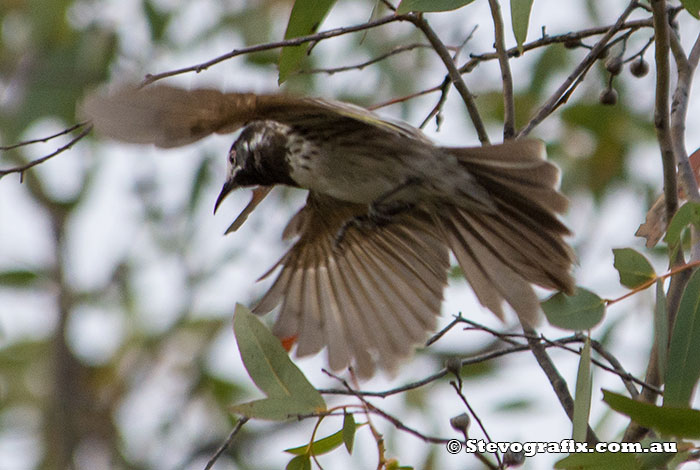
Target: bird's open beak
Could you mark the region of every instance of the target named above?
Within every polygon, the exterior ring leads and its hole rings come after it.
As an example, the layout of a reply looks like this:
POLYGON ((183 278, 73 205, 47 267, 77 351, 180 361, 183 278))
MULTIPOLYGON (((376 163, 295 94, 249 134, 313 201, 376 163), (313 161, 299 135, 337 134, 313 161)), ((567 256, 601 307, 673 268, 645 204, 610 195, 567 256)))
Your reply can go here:
POLYGON ((227 180, 224 184, 221 191, 218 196, 214 208, 214 215, 218 208, 221 203, 232 190, 236 188, 236 186, 232 180, 227 180))

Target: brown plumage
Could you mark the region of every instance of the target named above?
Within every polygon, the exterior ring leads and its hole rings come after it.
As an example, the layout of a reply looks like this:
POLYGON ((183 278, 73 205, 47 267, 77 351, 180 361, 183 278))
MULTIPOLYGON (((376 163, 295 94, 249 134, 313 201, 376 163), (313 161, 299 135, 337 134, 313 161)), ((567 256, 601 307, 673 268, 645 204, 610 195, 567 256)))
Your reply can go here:
POLYGON ((337 370, 353 364, 361 376, 371 376, 376 364, 389 371, 435 328, 452 251, 481 303, 501 318, 504 299, 526 324, 535 324, 540 305, 530 284, 571 292, 574 283, 569 271, 574 256, 562 237, 570 233, 556 216, 567 208, 567 200, 557 191, 558 169, 546 160, 542 142, 528 139, 485 147, 453 148, 435 146, 418 130, 404 123, 385 120, 365 109, 343 103, 281 95, 227 94, 212 90, 186 90, 160 85, 138 91, 127 87, 110 96, 96 94, 88 97, 81 108, 99 132, 120 140, 169 147, 184 145, 216 132, 225 134, 246 126, 229 153, 228 175, 216 205, 236 186, 259 186, 257 197, 229 230, 235 230, 272 185, 283 184, 309 189, 307 204, 292 218, 283 236, 297 241, 265 277, 280 269, 276 280, 253 311, 262 315, 281 305, 273 331, 281 338, 297 338, 297 355, 312 354, 327 346, 330 367, 337 370))

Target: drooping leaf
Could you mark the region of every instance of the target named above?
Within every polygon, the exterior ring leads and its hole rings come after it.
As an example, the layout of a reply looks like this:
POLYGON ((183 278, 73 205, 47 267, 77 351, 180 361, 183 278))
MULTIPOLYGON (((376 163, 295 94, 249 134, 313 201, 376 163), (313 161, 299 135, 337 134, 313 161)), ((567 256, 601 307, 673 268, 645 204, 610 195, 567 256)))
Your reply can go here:
POLYGON ((581 353, 577 376, 575 394, 573 418, 573 427, 572 438, 578 442, 585 442, 588 428, 588 422, 591 404, 592 387, 591 366, 591 351, 590 338, 587 336, 581 353))
POLYGON ((614 259, 614 266, 617 270, 619 274, 621 284, 629 288, 635 288, 648 282, 657 277, 656 274, 650 262, 640 253, 630 248, 623 248, 621 249, 613 249, 614 259))
POLYGON ((666 235, 664 239, 670 247, 679 243, 683 231, 688 225, 693 224, 700 228, 700 203, 692 202, 687 202, 682 206, 681 206, 673 217, 667 229, 666 235))
POLYGON ((700 19, 700 0, 681 0, 681 3, 686 10, 693 16, 697 19, 700 19))
POLYGON ((657 352, 657 365, 660 377, 664 377, 667 365, 668 347, 668 318, 666 306, 666 297, 663 288, 663 280, 658 280, 656 284, 656 298, 654 314, 654 339, 657 352))
POLYGON ((307 453, 302 455, 298 455, 290 460, 290 461, 285 468, 287 470, 311 470, 311 464, 310 457, 307 453))
POLYGON ((402 0, 397 10, 397 14, 404 14, 412 11, 419 12, 437 12, 454 10, 460 8, 473 2, 475 0, 402 0))
POLYGON ((634 400, 619 394, 604 390, 604 400, 612 409, 629 417, 638 424, 655 430, 662 434, 674 436, 681 438, 689 438, 693 439, 700 438, 700 411, 683 407, 659 406, 634 400))
POLYGON ((689 405, 694 389, 700 376, 700 270, 696 270, 688 282, 683 293, 670 340, 665 379, 664 405, 683 407, 689 405))
POLYGON ((345 413, 342 432, 343 432, 343 441, 348 452, 351 455, 354 443, 354 439, 357 426, 352 413, 345 413))
POLYGON ((578 331, 587 330, 595 326, 602 320, 605 310, 605 305, 603 300, 594 293, 583 288, 577 287, 576 291, 570 296, 560 292, 551 296, 541 304, 543 310, 550 324, 563 329, 578 331))
MULTIPOLYGON (((329 452, 337 448, 343 444, 343 431, 342 429, 326 437, 316 440, 311 444, 310 455, 321 455, 329 452)), ((285 452, 297 455, 301 455, 309 452, 309 446, 307 444, 293 448, 285 449, 285 452)))
POLYGON ((517 43, 518 48, 522 54, 523 49, 522 47, 526 40, 530 16, 532 5, 534 0, 511 0, 510 4, 511 8, 512 29, 517 43))
POLYGON ((321 395, 308 381, 302 373, 290 359, 280 342, 246 307, 237 304, 234 315, 234 332, 242 360, 250 377, 261 391, 267 395, 267 399, 234 406, 232 410, 245 416, 267 419, 286 419, 291 415, 309 413, 316 411, 325 410, 326 405, 321 395))
MULTIPOLYGON (((336 0, 296 0, 291 12, 284 38, 289 39, 315 33, 323 20, 334 4, 336 0)), ((282 49, 280 56, 278 65, 279 71, 279 76, 278 80, 279 84, 283 83, 288 78, 290 74, 297 70, 302 59, 308 50, 309 44, 302 44, 302 45, 286 47, 282 49)))

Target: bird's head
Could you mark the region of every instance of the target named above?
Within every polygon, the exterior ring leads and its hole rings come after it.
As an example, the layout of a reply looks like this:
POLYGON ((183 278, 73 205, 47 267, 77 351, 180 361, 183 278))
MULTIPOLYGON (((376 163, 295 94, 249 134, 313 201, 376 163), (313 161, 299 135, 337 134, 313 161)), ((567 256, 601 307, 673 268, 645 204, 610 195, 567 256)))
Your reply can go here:
POLYGON ((289 126, 273 121, 256 121, 246 126, 231 147, 228 154, 226 168, 226 179, 215 204, 214 213, 221 203, 230 192, 240 187, 255 186, 271 186, 277 184, 285 184, 295 186, 289 175, 289 165, 286 158, 288 141, 291 130, 289 126))

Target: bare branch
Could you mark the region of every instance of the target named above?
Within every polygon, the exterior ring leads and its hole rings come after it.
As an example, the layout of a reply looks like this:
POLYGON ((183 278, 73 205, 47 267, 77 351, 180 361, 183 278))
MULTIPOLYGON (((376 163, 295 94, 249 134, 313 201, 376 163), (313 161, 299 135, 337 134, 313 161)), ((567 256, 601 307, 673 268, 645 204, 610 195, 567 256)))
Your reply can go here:
MULTIPOLYGON (((523 45, 523 52, 526 52, 557 43, 574 43, 582 39, 603 34, 609 31, 614 25, 591 28, 559 35, 545 36, 531 42, 523 45)), ((495 52, 480 54, 472 54, 470 60, 459 69, 460 73, 468 73, 481 62, 498 59, 498 54, 495 52)), ((645 27, 652 27, 653 23, 652 18, 640 20, 635 20, 623 23, 619 30, 636 30, 645 27)), ((505 51, 508 57, 517 57, 520 53, 516 46, 505 51)))
MULTIPOLYGON (((81 132, 70 141, 53 152, 45 156, 20 166, 2 170, 0 170, 0 179, 8 174, 19 173, 21 182, 23 179, 23 175, 25 171, 52 158, 61 153, 73 147, 76 143, 84 138, 91 131, 92 127, 89 123, 81 123, 55 135, 47 137, 46 140, 63 135, 82 126, 85 126, 81 132)), ((39 139, 25 142, 8 147, 10 148, 14 148, 31 143, 42 142, 45 140, 39 139)))
POLYGON ((141 85, 142 87, 161 79, 191 72, 198 73, 212 66, 237 56, 289 46, 296 46, 311 42, 316 42, 330 38, 354 32, 361 31, 398 21, 404 21, 408 19, 408 15, 390 15, 382 18, 357 25, 338 28, 304 36, 237 49, 231 51, 208 61, 195 65, 160 73, 156 74, 147 74, 141 85))
MULTIPOLYGON (((418 43, 414 43, 397 47, 385 53, 374 58, 358 64, 353 65, 328 68, 301 70, 294 74, 315 74, 324 73, 330 75, 337 73, 353 70, 362 70, 366 67, 374 64, 393 56, 401 53, 419 48, 432 48, 432 45, 418 43)), ((452 47, 448 47, 448 49, 452 49, 452 47)))
POLYGON ((506 140, 513 138, 515 134, 515 114, 513 90, 513 80, 505 47, 504 30, 504 25, 498 0, 489 0, 490 7, 494 25, 495 47, 501 72, 504 106, 504 123, 503 138, 506 140))
POLYGON ((81 122, 63 130, 57 133, 41 138, 29 140, 6 146, 0 146, 0 151, 6 151, 21 147, 26 146, 37 143, 45 143, 53 139, 70 133, 75 130, 88 124, 88 122, 81 122))
POLYGON ((438 444, 443 444, 449 441, 449 439, 425 435, 414 429, 407 426, 397 418, 382 410, 366 400, 363 393, 356 390, 351 387, 346 380, 323 368, 323 372, 340 382, 346 390, 346 394, 352 395, 359 399, 368 410, 382 417, 394 425, 397 429, 402 430, 417 437, 426 442, 438 444))
POLYGON ((433 47, 443 62, 448 71, 449 76, 457 90, 461 95, 481 143, 485 145, 489 143, 489 139, 482 119, 480 115, 473 96, 464 81, 447 49, 435 32, 421 15, 407 15, 406 19, 414 24, 422 31, 433 47))
POLYGON ((216 462, 220 456, 224 453, 233 441, 236 436, 243 426, 250 418, 245 417, 241 417, 236 425, 227 438, 222 444, 213 456, 210 458, 205 467, 204 470, 210 470, 216 462))

